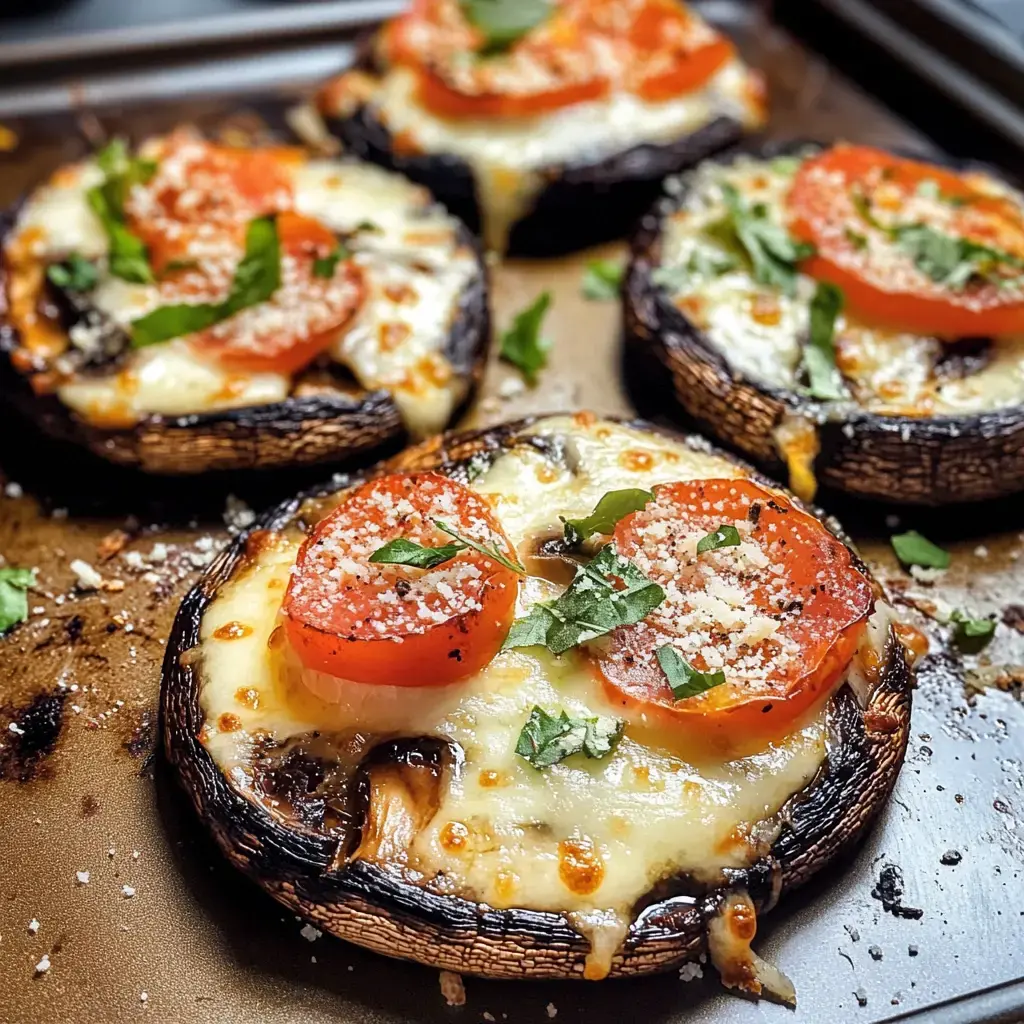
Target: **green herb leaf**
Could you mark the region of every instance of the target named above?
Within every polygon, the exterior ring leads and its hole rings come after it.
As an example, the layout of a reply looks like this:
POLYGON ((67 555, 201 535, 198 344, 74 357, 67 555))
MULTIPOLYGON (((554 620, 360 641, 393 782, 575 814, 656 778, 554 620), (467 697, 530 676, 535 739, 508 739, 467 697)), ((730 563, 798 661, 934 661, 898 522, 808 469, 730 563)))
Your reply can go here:
POLYGON ((534 607, 526 618, 515 622, 502 649, 542 644, 557 655, 619 627, 640 621, 664 600, 665 594, 661 587, 647 579, 633 563, 616 553, 612 545, 605 545, 588 565, 580 568, 568 589, 552 603, 534 607))
POLYGON ((610 300, 618 297, 625 268, 620 262, 613 260, 594 260, 587 263, 582 277, 581 290, 584 297, 589 300, 610 300))
POLYGON ((383 229, 379 225, 372 221, 367 219, 359 222, 354 229, 354 233, 364 232, 367 233, 383 233, 383 229))
POLYGON ((652 283, 672 293, 680 292, 693 279, 713 279, 736 268, 739 264, 739 259, 731 253, 715 249, 701 247, 693 250, 685 264, 672 266, 665 265, 655 268, 651 275, 652 283))
POLYGON ((810 304, 809 336, 808 343, 803 347, 802 361, 808 376, 810 394, 816 398, 828 400, 843 399, 847 394, 842 376, 837 367, 833 340, 836 321, 843 305, 843 293, 831 283, 819 282, 810 304))
POLYGON ((250 220, 246 233, 245 254, 236 269, 230 293, 221 304, 179 304, 162 307, 131 323, 132 346, 143 347, 204 330, 244 309, 269 299, 280 285, 280 247, 275 220, 271 216, 250 220))
POLYGON ((796 264, 814 254, 813 246, 794 241, 783 226, 770 218, 767 205, 759 203, 750 206, 731 183, 723 183, 721 187, 729 214, 729 227, 751 263, 755 280, 762 284, 779 289, 789 296, 795 292, 798 271, 796 264))
POLYGON ((334 251, 325 257, 314 258, 312 272, 315 277, 329 279, 333 277, 339 261, 350 258, 351 253, 345 246, 339 245, 334 251))
POLYGON ((892 234, 898 246, 913 259, 915 266, 935 282, 953 290, 963 290, 973 278, 998 284, 1007 281, 1005 270, 1024 270, 1024 261, 1014 255, 959 237, 948 235, 921 223, 894 227, 892 234))
POLYGON ((847 226, 844 230, 844 236, 858 251, 862 251, 867 248, 868 242, 867 238, 864 234, 857 232, 847 226))
POLYGON ((924 179, 918 183, 916 190, 917 195, 925 198, 934 199, 940 199, 941 191, 937 181, 933 179, 924 179))
POLYGON ((27 589, 35 583, 35 575, 34 570, 15 567, 0 568, 0 634, 28 618, 28 606, 27 589))
POLYGON ((148 182, 158 169, 155 162, 131 157, 126 142, 121 139, 114 139, 95 156, 98 167, 105 173, 105 182, 89 189, 86 195, 87 202, 103 225, 109 241, 109 268, 112 275, 134 283, 153 283, 155 277, 149 264, 147 250, 142 241, 125 226, 124 206, 131 189, 136 185, 148 182))
POLYGON ((374 563, 406 565, 424 569, 430 569, 450 560, 467 548, 462 542, 435 547, 426 547, 405 538, 396 538, 374 551, 367 561, 374 563))
POLYGON ((696 552, 699 555, 706 552, 726 547, 738 546, 741 542, 741 538, 735 526, 722 524, 714 531, 701 538, 697 545, 696 552))
POLYGON ((950 621, 956 625, 953 636, 954 641, 963 652, 972 654, 977 653, 985 647, 993 638, 997 622, 991 618, 973 618, 966 616, 958 610, 954 610, 950 617, 950 621))
POLYGON ((440 530, 462 542, 465 546, 473 549, 521 576, 527 576, 525 568, 517 562, 507 558, 495 547, 490 547, 482 544, 470 537, 459 534, 456 530, 441 520, 433 519, 433 523, 440 530))
POLYGON ((563 709, 557 717, 535 705, 518 738, 515 752, 537 768, 549 767, 579 752, 592 759, 599 759, 609 754, 621 738, 625 723, 621 720, 605 716, 571 719, 563 709))
POLYGON ((532 386, 536 384, 538 371, 546 365, 548 352, 551 346, 551 342, 540 335, 540 327, 551 302, 551 293, 546 291, 530 306, 516 315, 511 326, 503 335, 501 340, 500 357, 518 368, 528 383, 532 386))
POLYGON ((675 699, 680 700, 695 696, 725 682, 725 671, 701 672, 695 668, 683 658, 673 646, 666 644, 656 650, 656 656, 659 664, 666 676, 675 699))
POLYGON ((803 161, 801 158, 794 156, 776 156, 770 162, 770 168, 773 173, 784 175, 794 175, 802 165, 803 161))
POLYGON ((929 541, 918 532, 912 530, 903 534, 891 536, 891 544, 899 560, 904 566, 917 566, 928 568, 945 569, 949 567, 951 559, 950 554, 929 541))
POLYGON ((98 272, 95 264, 76 253, 71 253, 66 260, 60 263, 51 264, 47 270, 48 279, 59 287, 78 292, 86 292, 91 290, 96 286, 98 279, 98 272))
POLYGON ((889 233, 889 229, 879 222, 874 216, 870 200, 866 195, 859 191, 853 191, 851 194, 851 200, 854 207, 860 217, 870 226, 885 233, 889 233))
POLYGON ((594 534, 611 534, 620 520, 630 513, 643 509, 654 497, 651 491, 633 488, 607 492, 599 501, 591 515, 581 518, 568 520, 563 518, 565 539, 569 544, 577 546, 594 534))
POLYGON ((485 38, 483 53, 488 54, 504 51, 548 17, 552 10, 550 0, 461 0, 460 4, 463 14, 472 25, 482 32, 485 38))

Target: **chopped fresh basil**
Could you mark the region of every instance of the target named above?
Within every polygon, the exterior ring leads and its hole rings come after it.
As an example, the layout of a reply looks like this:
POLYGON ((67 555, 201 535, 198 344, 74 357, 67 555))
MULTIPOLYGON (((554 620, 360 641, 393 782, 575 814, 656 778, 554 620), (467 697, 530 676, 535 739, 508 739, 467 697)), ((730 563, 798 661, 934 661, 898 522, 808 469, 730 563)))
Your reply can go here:
POLYGON ((734 525, 722 524, 714 531, 701 538, 697 545, 696 551, 698 555, 725 547, 731 547, 740 545, 741 539, 738 531, 734 525))
POLYGON ((656 267, 651 274, 652 283, 672 293, 680 292, 692 279, 713 279, 736 268, 740 264, 737 256, 725 251, 701 247, 693 250, 684 265, 656 267))
POLYGON ((847 394, 842 376, 836 365, 836 355, 833 341, 836 321, 843 305, 843 293, 831 283, 819 282, 810 304, 809 330, 808 343, 803 347, 802 359, 808 378, 810 394, 815 398, 827 400, 843 399, 847 394))
POLYGON ((28 606, 27 589, 35 583, 35 570, 15 567, 0 568, 0 633, 5 632, 13 626, 28 619, 28 606))
POLYGON ((587 263, 582 277, 581 290, 584 297, 590 300, 610 300, 618 297, 625 267, 619 262, 614 260, 594 260, 587 263))
POLYGON ((922 223, 894 227, 892 236, 897 244, 914 262, 916 267, 936 283, 956 291, 963 290, 974 278, 998 284, 1005 282, 1008 275, 998 272, 1000 267, 1024 271, 1024 260, 1013 255, 963 238, 946 234, 922 223))
POLYGON ((362 220, 355 226, 354 233, 364 232, 365 233, 374 233, 378 234, 383 233, 383 229, 379 225, 372 221, 368 220, 362 220))
POLYGON ((349 258, 351 254, 345 246, 339 245, 333 252, 324 257, 318 257, 314 259, 312 272, 315 277, 329 279, 333 277, 339 261, 349 258))
POLYGON ((496 547, 490 547, 482 544, 470 537, 459 534, 456 530, 441 520, 434 519, 433 522, 436 527, 445 533, 455 538, 465 546, 471 548, 521 576, 527 575, 525 568, 517 562, 509 559, 500 553, 496 547))
POLYGON ((945 569, 949 567, 951 560, 950 554, 937 546, 916 531, 912 531, 891 537, 891 544, 900 562, 906 566, 917 566, 925 568, 945 569))
POLYGON ((721 187, 729 215, 728 224, 724 226, 731 232, 751 262, 755 281, 778 289, 791 296, 795 291, 798 272, 796 264, 814 254, 814 246, 794 241, 783 226, 771 219, 767 205, 760 203, 750 205, 733 185, 724 182, 721 187))
POLYGON ((672 645, 666 644, 657 649, 656 657, 660 666, 665 674, 675 699, 680 700, 695 696, 725 682, 724 672, 720 670, 713 672, 701 672, 685 660, 672 645))
POLYGON ((460 0, 461 9, 467 20, 484 35, 483 53, 487 54, 501 52, 507 49, 548 17, 552 10, 551 0, 460 0))
POLYGON ((131 323, 132 345, 142 347, 204 330, 244 309, 268 300, 280 285, 280 248, 276 224, 272 216, 251 220, 247 227, 244 257, 237 266, 229 295, 223 302, 215 304, 179 304, 161 307, 131 323))
POLYGON ((862 220, 870 226, 878 230, 889 233, 889 229, 879 222, 873 213, 870 199, 860 191, 855 191, 851 193, 851 202, 862 220))
POLYGON ((576 546, 595 534, 611 534, 620 520, 630 513, 643 509, 654 497, 651 491, 635 488, 631 488, 607 492, 603 495, 590 515, 579 519, 563 519, 565 540, 570 544, 576 546))
POLYGON ((867 248, 868 242, 867 238, 864 234, 857 232, 847 226, 844 230, 844 236, 856 250, 861 251, 867 248))
POLYGON ((967 197, 957 196, 942 192, 938 182, 934 179, 924 179, 917 185, 916 192, 919 196, 940 201, 954 207, 961 207, 967 205, 970 201, 967 197))
POLYGON ((435 547, 426 547, 405 538, 396 538, 379 548, 370 555, 368 562, 375 563, 406 565, 423 569, 430 569, 450 560, 468 547, 462 542, 435 547))
POLYGON ((956 609, 950 616, 950 621, 956 625, 953 636, 956 645, 965 653, 977 653, 985 647, 993 638, 996 626, 995 620, 991 618, 973 618, 966 616, 956 609))
POLYGON ((104 182, 89 189, 86 195, 87 202, 102 224, 107 235, 109 244, 109 268, 112 275, 133 283, 153 283, 154 278, 145 244, 125 226, 124 205, 131 190, 135 185, 147 183, 156 172, 157 166, 155 162, 131 157, 126 143, 120 139, 115 139, 96 155, 96 163, 106 176, 104 182))
POLYGON ((63 262, 50 265, 47 270, 47 276, 51 282, 59 287, 78 292, 86 292, 91 290, 96 286, 98 279, 98 272, 95 264, 76 253, 71 253, 63 262))
POLYGON ((612 545, 605 545, 588 565, 580 568, 566 591, 550 604, 535 605, 524 619, 516 620, 502 648, 542 645, 557 654, 608 633, 619 626, 632 624, 643 619, 665 599, 665 593, 661 587, 647 579, 633 563, 616 553, 612 545))
POLYGON ((784 175, 794 175, 799 169, 804 161, 800 158, 795 156, 776 156, 770 162, 770 168, 773 173, 784 175))
POLYGON ((530 306, 516 315, 511 326, 502 336, 500 350, 500 357, 518 368, 528 383, 532 386, 536 384, 538 371, 546 365, 548 352, 551 346, 550 341, 541 336, 540 327, 551 302, 551 293, 546 291, 530 306))
POLYGON ((551 715, 538 706, 534 706, 520 733, 515 752, 537 768, 549 767, 579 752, 592 759, 599 759, 608 755, 622 736, 625 723, 621 720, 605 716, 600 716, 576 719, 570 718, 563 709, 558 716, 551 715))

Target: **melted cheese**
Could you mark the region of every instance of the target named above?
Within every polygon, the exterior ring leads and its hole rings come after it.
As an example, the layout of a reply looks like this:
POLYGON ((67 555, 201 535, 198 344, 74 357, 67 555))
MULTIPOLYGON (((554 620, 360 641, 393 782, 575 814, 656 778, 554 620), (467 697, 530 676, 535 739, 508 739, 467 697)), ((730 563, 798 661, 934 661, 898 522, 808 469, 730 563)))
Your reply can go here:
MULTIPOLYGON (((206 722, 200 737, 217 762, 243 792, 251 786, 253 737, 267 734, 280 743, 315 731, 346 737, 347 749, 364 750, 374 734, 447 737, 461 745, 466 759, 444 789, 437 813, 415 838, 406 865, 429 886, 501 907, 516 906, 567 912, 572 923, 596 942, 589 977, 604 973, 637 901, 658 881, 683 870, 710 882, 718 879, 723 868, 744 866, 757 856, 757 842, 773 832, 762 824, 815 776, 826 753, 827 739, 823 712, 777 743, 743 757, 702 754, 678 747, 632 720, 614 752, 599 761, 576 756, 541 772, 514 753, 517 737, 533 706, 585 716, 617 714, 578 651, 557 657, 539 647, 502 652, 479 675, 449 687, 429 690, 344 684, 346 696, 339 704, 325 704, 312 694, 318 683, 272 635, 301 535, 281 534, 220 591, 205 612, 201 630, 201 702, 206 722)), ((605 490, 683 479, 737 476, 739 469, 731 462, 631 428, 582 417, 555 417, 530 429, 563 446, 569 471, 522 445, 501 456, 472 486, 487 497, 513 544, 561 530, 558 517, 589 513, 605 490)), ((518 613, 559 592, 555 585, 532 576, 521 585, 518 613)))
POLYGON ((453 154, 465 160, 472 168, 485 218, 485 243, 491 248, 503 252, 511 226, 529 211, 545 183, 544 170, 561 165, 593 162, 642 144, 665 144, 693 132, 721 116, 732 117, 750 128, 759 124, 763 116, 752 94, 749 73, 739 60, 726 64, 699 90, 659 103, 646 102, 632 93, 617 91, 603 99, 577 104, 535 117, 507 119, 444 119, 424 108, 415 97, 415 77, 407 68, 393 68, 382 80, 373 100, 378 115, 391 132, 424 153, 453 154))
MULTIPOLYGON (((1024 402, 1024 335, 998 339, 988 365, 960 379, 944 379, 935 369, 945 347, 938 339, 867 326, 848 314, 839 315, 834 340, 838 364, 850 386, 852 401, 829 403, 823 414, 844 417, 853 405, 881 415, 936 416, 978 413, 1024 402)), ((672 287, 675 302, 704 332, 735 372, 753 381, 796 391, 800 391, 802 346, 809 329, 809 305, 817 282, 800 274, 792 297, 758 284, 745 263, 719 276, 682 275, 678 288, 672 287)), ((685 269, 695 255, 709 257, 724 255, 723 248, 706 231, 726 214, 719 185, 728 180, 752 202, 765 202, 780 223, 795 164, 787 160, 769 162, 743 157, 727 168, 709 162, 689 175, 669 182, 670 192, 687 189, 680 208, 665 221, 662 266, 685 269)), ((910 204, 906 215, 911 221, 916 213, 910 204)))
MULTIPOLYGON (((466 382, 453 373, 444 352, 463 290, 477 269, 473 254, 456 239, 457 223, 431 201, 428 193, 398 176, 368 165, 314 159, 291 166, 297 211, 321 220, 338 233, 352 232, 368 221, 380 230, 358 232, 349 244, 363 273, 368 295, 356 319, 337 340, 328 354, 352 371, 363 388, 389 390, 413 436, 425 436, 442 429, 465 394, 466 382)), ((198 358, 183 338, 132 353, 116 374, 81 375, 58 389, 61 401, 96 425, 127 426, 150 414, 179 415, 278 402, 289 395, 293 382, 283 374, 238 372, 198 358)), ((100 260, 107 252, 106 234, 85 200, 86 190, 104 179, 94 162, 63 169, 33 195, 19 218, 17 236, 30 239, 28 255, 42 261, 62 258, 72 251, 100 260)), ((157 288, 104 275, 92 296, 96 307, 124 326, 162 304, 157 288)), ((86 340, 81 327, 71 342, 86 340)))

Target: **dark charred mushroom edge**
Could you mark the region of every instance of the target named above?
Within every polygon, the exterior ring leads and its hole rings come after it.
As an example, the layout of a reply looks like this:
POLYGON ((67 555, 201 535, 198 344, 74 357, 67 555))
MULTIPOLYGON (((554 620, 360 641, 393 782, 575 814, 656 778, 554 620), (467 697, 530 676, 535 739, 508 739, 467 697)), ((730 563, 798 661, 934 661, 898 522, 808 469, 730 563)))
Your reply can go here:
MULTIPOLYGON (((498 910, 412 884, 366 860, 345 861, 360 836, 346 842, 296 823, 286 823, 234 788, 197 737, 204 721, 200 705, 201 667, 181 655, 198 644, 201 618, 218 591, 244 561, 248 535, 242 535, 225 551, 183 601, 171 633, 163 667, 162 710, 165 753, 201 818, 230 862, 282 903, 330 933, 384 954, 473 975, 514 978, 582 978, 588 942, 555 913, 520 909, 498 910)), ((684 876, 660 882, 636 908, 629 934, 612 962, 611 976, 635 976, 668 970, 698 956, 706 947, 706 926, 731 890, 746 888, 760 913, 771 909, 781 895, 805 882, 860 838, 886 801, 902 763, 908 739, 912 679, 902 646, 891 633, 870 706, 863 709, 845 684, 828 703, 829 755, 812 783, 789 800, 781 812, 782 829, 769 854, 746 869, 727 872, 728 884, 711 890, 684 876)), ((478 432, 442 436, 411 449, 366 474, 433 469, 465 481, 471 461, 476 470, 518 444, 530 444, 530 419, 478 432)), ((333 491, 326 488, 291 500, 262 516, 252 530, 280 529, 298 518, 303 501, 333 491)), ((708 451, 703 439, 691 437, 684 443, 708 451)), ((837 524, 825 519, 829 530, 846 542, 837 524)), ((635 427, 658 431, 646 423, 632 423, 635 427)))
MULTIPOLYGON (((736 118, 720 116, 697 130, 665 145, 642 144, 596 161, 554 165, 538 170, 546 182, 529 213, 509 228, 508 252, 513 255, 548 256, 563 254, 618 237, 630 230, 657 194, 663 178, 738 142, 747 131, 736 118)), ((395 171, 430 189, 437 199, 479 235, 482 219, 473 171, 467 161, 450 153, 397 153, 391 133, 369 105, 362 104, 344 118, 321 111, 326 125, 351 154, 395 171)), ((371 41, 365 41, 354 68, 375 76, 383 73, 373 57, 371 41)))
MULTIPOLYGON (((367 391, 348 381, 335 388, 318 389, 316 395, 292 396, 282 402, 180 416, 148 415, 131 427, 113 430, 94 426, 65 406, 56 395, 36 395, 26 378, 12 364, 11 357, 20 344, 18 333, 7 316, 7 286, 2 247, 16 220, 20 204, 0 215, 0 397, 49 436, 87 449, 105 460, 154 474, 179 475, 231 470, 269 469, 351 459, 407 441, 407 433, 396 404, 386 390, 367 391)), ((489 283, 481 246, 468 230, 460 224, 458 239, 473 255, 478 270, 462 291, 444 351, 455 377, 464 383, 465 392, 453 419, 468 405, 482 378, 490 336, 489 283)))
MULTIPOLYGON (((819 484, 873 500, 930 506, 992 499, 1024 490, 1024 404, 979 414, 929 417, 885 416, 862 410, 842 417, 828 418, 817 427, 820 449, 812 467, 819 484)), ((786 479, 786 466, 774 442, 773 431, 787 415, 803 414, 813 423, 821 419, 825 405, 796 392, 754 380, 732 369, 704 332, 693 323, 650 278, 660 264, 662 217, 682 200, 685 190, 672 198, 663 198, 645 215, 631 241, 631 254, 622 292, 626 353, 640 376, 656 375, 660 383, 669 370, 671 401, 702 428, 753 461, 771 475, 786 479)), ((716 161, 726 166, 741 155, 769 158, 805 152, 815 144, 802 141, 770 146, 736 148, 716 161)), ((991 167, 906 152, 910 156, 962 170, 975 169, 999 176, 991 167)))

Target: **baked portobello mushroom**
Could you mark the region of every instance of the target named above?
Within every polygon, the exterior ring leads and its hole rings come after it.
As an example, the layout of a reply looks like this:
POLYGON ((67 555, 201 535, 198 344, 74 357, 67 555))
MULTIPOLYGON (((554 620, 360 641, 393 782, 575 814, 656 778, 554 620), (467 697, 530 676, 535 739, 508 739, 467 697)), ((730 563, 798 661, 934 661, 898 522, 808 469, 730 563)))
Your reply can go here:
POLYGON ((634 238, 624 289, 626 353, 639 374, 671 372, 671 401, 706 430, 775 475, 789 471, 790 486, 808 500, 818 484, 871 499, 929 505, 983 500, 1024 490, 1024 194, 979 165, 941 165, 855 145, 794 144, 731 152, 667 182, 667 195, 645 217, 634 238))
POLYGON ((52 435, 77 443, 110 461, 164 474, 274 467, 348 458, 409 436, 422 437, 443 429, 479 383, 489 337, 487 278, 478 244, 423 188, 371 164, 317 158, 295 147, 228 147, 184 129, 147 141, 134 153, 119 139, 91 158, 58 170, 11 214, 0 242, 0 384, 5 398, 52 435))
POLYGON ((702 440, 576 413, 426 441, 337 489, 297 498, 266 514, 227 550, 183 601, 168 644, 162 690, 164 750, 196 810, 231 863, 316 927, 380 952, 464 973, 507 978, 598 978, 662 972, 708 952, 728 985, 792 1002, 792 985, 750 951, 756 918, 859 839, 890 793, 907 743, 912 675, 904 628, 837 527, 702 440))
POLYGON ((387 24, 367 42, 354 66, 321 89, 317 103, 329 129, 355 154, 401 172, 426 185, 496 251, 544 256, 564 252, 623 234, 652 202, 662 178, 737 140, 765 120, 763 81, 740 61, 731 42, 677 0, 563 0, 554 4, 501 0, 424 0, 387 24))

